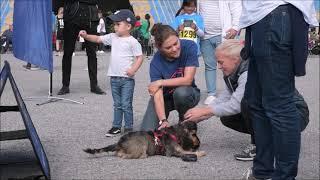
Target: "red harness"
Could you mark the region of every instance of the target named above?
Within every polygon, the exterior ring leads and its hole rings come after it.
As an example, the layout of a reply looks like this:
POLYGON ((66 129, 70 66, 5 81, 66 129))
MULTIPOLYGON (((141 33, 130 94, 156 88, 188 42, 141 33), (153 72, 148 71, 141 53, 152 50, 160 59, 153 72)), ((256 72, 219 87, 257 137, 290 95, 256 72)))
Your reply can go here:
POLYGON ((162 138, 162 136, 166 134, 169 135, 170 138, 178 144, 179 144, 179 141, 177 137, 175 136, 177 135, 167 133, 166 131, 155 131, 153 132, 154 138, 154 142, 156 146, 156 154, 161 155, 165 154, 165 148, 163 144, 160 139, 162 138))

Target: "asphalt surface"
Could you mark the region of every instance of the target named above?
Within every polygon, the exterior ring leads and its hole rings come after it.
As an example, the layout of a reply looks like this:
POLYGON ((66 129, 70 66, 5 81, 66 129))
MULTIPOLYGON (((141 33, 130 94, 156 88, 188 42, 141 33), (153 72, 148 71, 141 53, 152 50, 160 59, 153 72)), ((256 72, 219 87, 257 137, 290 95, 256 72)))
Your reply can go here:
MULTIPOLYGON (((98 79, 100 87, 106 91, 108 95, 98 95, 90 93, 86 57, 83 52, 77 52, 73 60, 72 74, 70 87, 71 93, 63 97, 82 102, 85 104, 77 104, 64 100, 39 106, 35 104, 46 101, 46 98, 40 99, 25 100, 26 105, 46 152, 50 166, 52 179, 177 179, 240 179, 247 168, 252 167, 252 162, 241 162, 234 159, 233 155, 240 152, 250 141, 249 135, 242 134, 224 127, 216 117, 211 118, 199 124, 199 136, 202 143, 200 149, 208 153, 205 157, 199 158, 197 162, 184 162, 178 158, 170 158, 162 156, 154 156, 146 159, 130 160, 124 160, 107 153, 94 156, 90 156, 81 150, 88 147, 102 147, 116 142, 120 137, 108 138, 103 136, 112 125, 112 99, 109 81, 106 75, 110 53, 98 54, 98 79)), ((310 123, 302 135, 302 142, 299 165, 299 171, 297 179, 319 179, 319 60, 319 56, 310 56, 307 63, 307 76, 296 78, 297 88, 305 98, 309 106, 310 114, 310 123)), ((18 140, 14 141, 0 141, 0 176, 2 180, 11 177, 19 178, 40 174, 32 148, 28 140, 18 140)), ((22 68, 25 62, 15 59, 12 54, 3 54, 1 58, 2 64, 5 59, 10 63, 13 75, 23 98, 32 97, 44 97, 48 96, 49 73, 45 71, 32 71, 22 68)), ((147 92, 149 60, 145 60, 136 77, 136 82, 133 105, 134 111, 134 129, 139 130, 149 97, 147 92)), ((0 130, 5 131, 21 129, 24 127, 20 114, 15 112, 1 113, 0 120, 0 130)), ((61 86, 61 56, 54 56, 53 91, 55 97, 61 86)), ((203 60, 200 58, 201 65, 196 74, 196 82, 201 90, 201 100, 198 106, 201 106, 206 95, 205 90, 204 67, 203 60)), ((0 101, 2 105, 16 105, 14 97, 8 81, 0 101)), ((223 82, 219 71, 217 84, 219 92, 223 86, 223 82)), ((170 123, 177 122, 177 113, 173 112, 169 118, 170 123)))

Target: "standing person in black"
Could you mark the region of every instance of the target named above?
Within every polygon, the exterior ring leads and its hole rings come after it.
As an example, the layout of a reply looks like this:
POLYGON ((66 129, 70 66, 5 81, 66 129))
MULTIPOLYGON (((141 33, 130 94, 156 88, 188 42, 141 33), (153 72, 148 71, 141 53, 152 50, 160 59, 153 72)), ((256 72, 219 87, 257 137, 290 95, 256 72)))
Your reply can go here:
POLYGON ((57 54, 55 55, 60 56, 61 54, 61 49, 63 42, 63 31, 64 27, 63 14, 63 7, 60 7, 58 11, 58 13, 56 17, 57 17, 56 20, 56 50, 57 54))
MULTIPOLYGON (((101 4, 100 0, 56 0, 52 3, 55 5, 55 9, 64 6, 64 29, 63 33, 64 45, 64 53, 62 61, 62 88, 59 90, 58 95, 62 95, 66 94, 70 92, 69 88, 71 72, 72 58, 72 53, 74 52, 76 39, 80 30, 86 30, 90 34, 97 34, 97 26, 99 21, 98 12, 98 8, 101 4)), ((96 50, 97 44, 85 40, 86 51, 88 58, 88 68, 90 83, 91 92, 97 94, 105 94, 104 90, 101 90, 97 83, 97 63, 96 50)))

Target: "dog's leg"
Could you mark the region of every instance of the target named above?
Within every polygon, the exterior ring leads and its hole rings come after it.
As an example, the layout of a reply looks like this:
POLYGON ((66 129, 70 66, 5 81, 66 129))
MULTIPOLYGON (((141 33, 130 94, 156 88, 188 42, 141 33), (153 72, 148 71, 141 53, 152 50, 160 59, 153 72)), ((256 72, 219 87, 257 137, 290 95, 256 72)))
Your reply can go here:
POLYGON ((124 154, 122 150, 120 150, 116 152, 116 156, 120 157, 121 159, 124 154))
POLYGON ((140 159, 144 159, 148 157, 149 156, 145 153, 143 153, 140 157, 140 159))
POLYGON ((203 151, 194 151, 196 152, 191 151, 187 151, 183 150, 183 148, 179 145, 175 145, 174 148, 174 155, 180 157, 187 154, 193 154, 197 156, 197 157, 201 157, 206 155, 207 154, 203 151))

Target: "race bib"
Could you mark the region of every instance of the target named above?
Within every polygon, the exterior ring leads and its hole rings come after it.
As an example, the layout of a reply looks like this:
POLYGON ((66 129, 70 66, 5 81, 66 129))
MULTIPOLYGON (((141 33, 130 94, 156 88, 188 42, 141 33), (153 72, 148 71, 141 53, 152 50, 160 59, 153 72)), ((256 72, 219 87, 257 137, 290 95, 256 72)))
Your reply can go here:
POLYGON ((197 36, 195 30, 190 27, 185 27, 182 32, 181 30, 179 33, 179 38, 182 39, 191 40, 197 43, 197 36))

